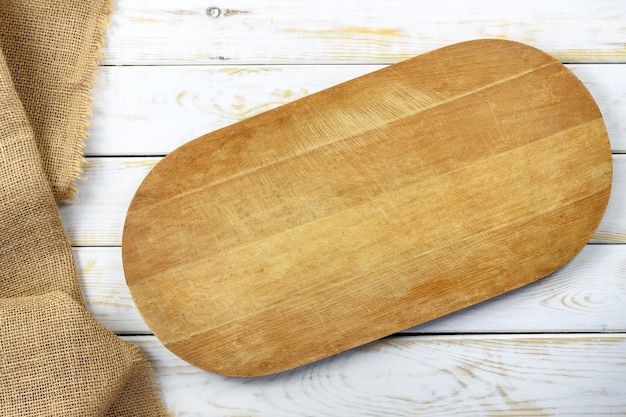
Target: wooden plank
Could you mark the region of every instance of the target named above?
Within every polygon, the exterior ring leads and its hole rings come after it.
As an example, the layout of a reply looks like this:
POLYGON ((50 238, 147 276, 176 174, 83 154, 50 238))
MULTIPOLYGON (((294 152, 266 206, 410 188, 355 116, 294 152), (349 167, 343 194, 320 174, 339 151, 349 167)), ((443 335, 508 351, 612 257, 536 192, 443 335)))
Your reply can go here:
MULTIPOLYGON (((626 271, 624 263, 626 256, 626 245, 587 245, 579 255, 563 268, 542 280, 521 289, 420 326, 410 329, 402 333, 530 333, 535 332, 626 331, 626 271)), ((135 306, 125 283, 119 247, 79 247, 74 249, 77 260, 81 285, 89 311, 102 323, 114 332, 123 334, 150 333, 135 306)))
POLYGON ((502 336, 485 335, 481 336, 429 336, 392 338, 370 344, 311 365, 273 376, 253 379, 228 378, 202 371, 187 364, 168 351, 153 337, 125 337, 141 347, 152 362, 167 407, 171 415, 181 417, 212 415, 227 416, 258 416, 289 417, 294 415, 337 416, 424 415, 433 416, 575 416, 590 415, 623 416, 626 411, 626 337, 622 335, 564 335, 502 336))
POLYGON ((92 156, 105 155, 165 155, 177 147, 194 138, 344 81, 381 68, 383 66, 332 65, 328 66, 188 66, 128 67, 103 67, 100 73, 98 86, 94 90, 94 115, 91 128, 91 137, 87 142, 85 153, 92 156))
POLYGON ((145 324, 133 301, 125 282, 121 256, 121 251, 119 247, 77 247, 74 251, 79 277, 80 285, 87 308, 96 319, 111 331, 120 334, 150 334, 151 332, 145 324))
MULTIPOLYGON (((100 72, 98 85, 94 91, 94 115, 91 128, 91 138, 87 141, 86 154, 91 156, 108 155, 164 155, 193 138, 340 83, 381 68, 381 65, 291 65, 267 66, 169 66, 147 67, 103 67, 100 72)), ((592 93, 602 111, 614 152, 626 152, 626 65, 592 64, 567 65, 582 81, 592 93)))
POLYGON ((189 0, 183 3, 167 0, 119 0, 112 18, 106 50, 105 63, 111 65, 146 64, 251 63, 391 63, 450 44, 475 38, 499 38, 521 41, 538 47, 565 61, 597 62, 602 61, 624 62, 626 55, 623 36, 626 19, 626 4, 620 0, 580 1, 575 5, 537 0, 506 2, 495 0, 483 0, 480 5, 460 0, 449 0, 425 3, 408 0, 343 2, 324 0, 313 2, 294 2, 287 0, 228 0, 215 5, 199 0, 189 0), (210 18, 205 11, 209 6, 219 7, 210 18))
POLYGON ((622 332, 626 330, 626 251, 626 245, 587 245, 580 254, 562 268, 540 281, 486 302, 408 330, 406 332, 429 333, 521 333, 607 331, 622 332))
POLYGON ((76 184, 80 194, 77 200, 62 202, 59 208, 64 225, 73 245, 80 246, 119 246, 121 242, 121 235, 127 208, 136 190, 152 167, 158 162, 161 158, 143 158, 122 157, 118 158, 88 158, 83 173, 84 181, 80 181, 76 184))
MULTIPOLYGON (((75 246, 119 246, 121 242, 121 235, 127 208, 136 190, 149 171, 160 159, 155 157, 117 157, 113 158, 99 157, 88 158, 84 173, 86 180, 78 183, 79 196, 76 201, 62 203, 60 209, 64 224, 72 241, 75 246)), ((607 210, 592 242, 617 243, 626 243, 626 155, 614 155, 614 173, 612 193, 607 210)))
POLYGON ((626 153, 626 65, 591 65, 575 64, 568 67, 574 72, 590 91, 597 103, 603 115, 612 146, 613 152, 626 153))

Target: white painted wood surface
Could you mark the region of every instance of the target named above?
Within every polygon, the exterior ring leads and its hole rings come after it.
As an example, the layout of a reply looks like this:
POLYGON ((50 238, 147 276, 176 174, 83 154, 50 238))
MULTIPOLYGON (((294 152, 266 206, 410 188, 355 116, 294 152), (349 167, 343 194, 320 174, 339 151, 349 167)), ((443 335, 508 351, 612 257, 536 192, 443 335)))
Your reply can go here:
MULTIPOLYGON (((89 157, 83 175, 88 180, 77 184, 80 196, 76 201, 64 203, 59 207, 66 229, 75 246, 103 246, 120 245, 125 213, 136 190, 149 171, 161 158, 157 157, 89 157)), ((626 155, 615 154, 612 192, 604 218, 596 232, 593 243, 626 243, 626 155)))
POLYGON ((91 134, 86 147, 88 161, 78 200, 61 206, 62 217, 73 242, 82 285, 90 311, 109 328, 138 344, 153 362, 167 406, 172 416, 376 416, 385 415, 532 416, 626 415, 626 154, 626 2, 619 0, 544 1, 381 0, 296 2, 285 0, 225 0, 218 2, 159 0, 116 0, 94 105, 91 134), (369 345, 284 374, 256 379, 232 379, 197 370, 169 353, 149 332, 134 305, 124 282, 119 245, 126 208, 140 182, 161 156, 194 137, 387 65, 446 44, 479 37, 498 37, 526 42, 555 55, 579 76, 595 97, 605 117, 614 153, 614 185, 609 207, 592 243, 565 267, 535 284, 369 345), (213 6, 213 18, 205 12, 213 6))
MULTIPOLYGON (((193 138, 318 91, 381 68, 383 65, 323 65, 191 66, 136 66, 104 67, 99 75, 99 84, 95 91, 94 114, 91 139, 86 144, 86 155, 164 155, 193 138)), ((626 153, 626 90, 612 87, 626 84, 626 65, 602 64, 573 64, 568 66, 585 84, 596 100, 606 120, 613 151, 626 153)))
MULTIPOLYGON (((423 325, 410 329, 403 333, 429 334, 434 333, 511 333, 607 332, 626 332, 626 278, 626 245, 589 245, 567 265, 544 279, 506 295, 488 301, 423 325)), ((120 247, 75 247, 75 252, 83 290, 88 308, 97 319, 110 329, 121 334, 145 334, 150 332, 136 309, 124 280, 120 247)))
POLYGON ((452 43, 477 38, 504 38, 532 44, 566 62, 624 62, 626 51, 621 35, 626 21, 626 4, 621 0, 565 0, 561 1, 527 0, 504 1, 498 0, 465 1, 461 0, 429 1, 399 0, 387 1, 377 0, 347 1, 325 0, 310 1, 274 0, 226 0, 211 2, 196 0, 181 2, 169 0, 117 0, 117 12, 113 17, 105 64, 123 64, 310 63, 392 63, 452 43), (209 18, 205 11, 210 7, 220 8, 221 12, 217 18, 209 18))
POLYGON ((626 378, 623 356, 626 349, 626 338, 622 335, 604 335, 587 334, 571 336, 535 335, 438 336, 408 337, 386 339, 290 372, 256 379, 240 379, 218 376, 189 367, 152 339, 132 337, 128 338, 141 346, 153 362, 172 414, 179 416, 268 416, 281 417, 304 416, 459 416, 463 417, 488 416, 576 416, 623 415, 626 408, 626 378))

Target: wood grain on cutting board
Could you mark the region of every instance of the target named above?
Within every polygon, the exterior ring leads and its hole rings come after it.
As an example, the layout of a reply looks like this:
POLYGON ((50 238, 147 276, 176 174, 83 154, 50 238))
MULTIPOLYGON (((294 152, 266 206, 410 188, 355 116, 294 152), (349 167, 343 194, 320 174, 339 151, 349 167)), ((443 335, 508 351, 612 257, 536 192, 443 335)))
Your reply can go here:
POLYGON ((547 54, 519 43, 491 40, 454 45, 375 72, 202 137, 171 153, 148 175, 131 204, 125 227, 123 247, 125 275, 134 298, 148 325, 168 348, 198 367, 229 375, 248 376, 272 373, 309 363, 520 287, 559 268, 582 249, 601 220, 608 198, 611 180, 611 152, 602 117, 588 92, 571 72, 547 54))

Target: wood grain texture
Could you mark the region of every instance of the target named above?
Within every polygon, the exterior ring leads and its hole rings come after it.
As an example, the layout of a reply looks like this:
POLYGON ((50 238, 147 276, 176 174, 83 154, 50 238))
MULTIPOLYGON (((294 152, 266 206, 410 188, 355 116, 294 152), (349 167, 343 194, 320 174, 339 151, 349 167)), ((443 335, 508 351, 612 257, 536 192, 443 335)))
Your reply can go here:
POLYGON ((228 0, 213 4, 198 0, 187 0, 183 4, 169 0, 117 0, 116 13, 112 16, 105 62, 110 65, 146 64, 293 63, 393 63, 452 43, 479 38, 498 38, 520 41, 536 46, 565 61, 596 62, 603 61, 624 62, 626 55, 623 35, 626 19, 626 4, 619 0, 578 1, 574 4, 536 0, 514 1, 483 0, 479 3, 456 0, 417 2, 412 0, 340 2, 325 0, 313 2, 295 2, 287 0, 228 0), (210 5, 221 9, 218 19, 207 17, 206 10, 210 5))
MULTIPOLYGON (((517 290, 461 311, 408 330, 402 334, 448 333, 496 333, 621 332, 626 331, 626 245, 588 245, 570 263, 544 279, 517 290)), ((83 291, 88 309, 105 326, 116 333, 129 334, 150 334, 151 332, 138 312, 125 282, 122 266, 121 251, 120 247, 79 247, 74 249, 83 291)))
POLYGON ((508 416, 623 416, 626 409, 626 365, 624 358, 626 339, 623 335, 589 335, 564 336, 430 336, 393 338, 373 343, 320 362, 274 376, 250 379, 228 378, 202 371, 187 364, 169 352, 155 338, 135 337, 127 338, 142 347, 154 365, 166 403, 172 415, 183 417, 213 415, 290 417, 296 415, 319 416, 508 416))
MULTIPOLYGON (((135 66, 103 67, 99 76, 99 84, 95 91, 94 116, 91 128, 91 139, 87 141, 86 152, 87 156, 134 155, 165 155, 194 138, 340 83, 384 67, 380 65, 304 65, 214 66, 187 65, 183 66, 135 66)), ((602 64, 573 64, 567 65, 581 80, 590 91, 603 114, 614 152, 626 152, 626 65, 602 64)))
POLYGON ((589 93, 574 75, 549 55, 523 44, 486 39, 450 46, 356 79, 202 137, 172 152, 152 170, 131 202, 125 224, 122 249, 126 279, 134 299, 151 329, 168 348, 197 366, 226 375, 251 376, 278 372, 318 360, 520 287, 556 270, 581 250, 601 220, 609 195, 611 179, 611 151, 601 115, 589 93))

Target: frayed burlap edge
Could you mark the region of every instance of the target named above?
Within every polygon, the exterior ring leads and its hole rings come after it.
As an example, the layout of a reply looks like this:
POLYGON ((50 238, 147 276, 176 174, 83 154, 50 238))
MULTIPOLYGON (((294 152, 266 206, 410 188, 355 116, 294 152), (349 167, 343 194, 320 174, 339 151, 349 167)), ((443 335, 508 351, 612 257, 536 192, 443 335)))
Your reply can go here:
POLYGON ((86 76, 79 95, 79 123, 74 146, 74 163, 70 174, 69 181, 65 189, 65 194, 61 196, 57 196, 57 200, 75 200, 78 194, 76 183, 77 180, 86 180, 82 175, 86 160, 84 156, 84 152, 86 141, 90 135, 89 129, 91 125, 90 119, 93 115, 93 109, 92 104, 94 100, 92 93, 93 89, 98 83, 98 78, 97 76, 101 61, 104 55, 104 47, 108 30, 110 23, 109 15, 115 10, 111 0, 105 0, 99 14, 93 41, 87 59, 89 64, 86 76))

